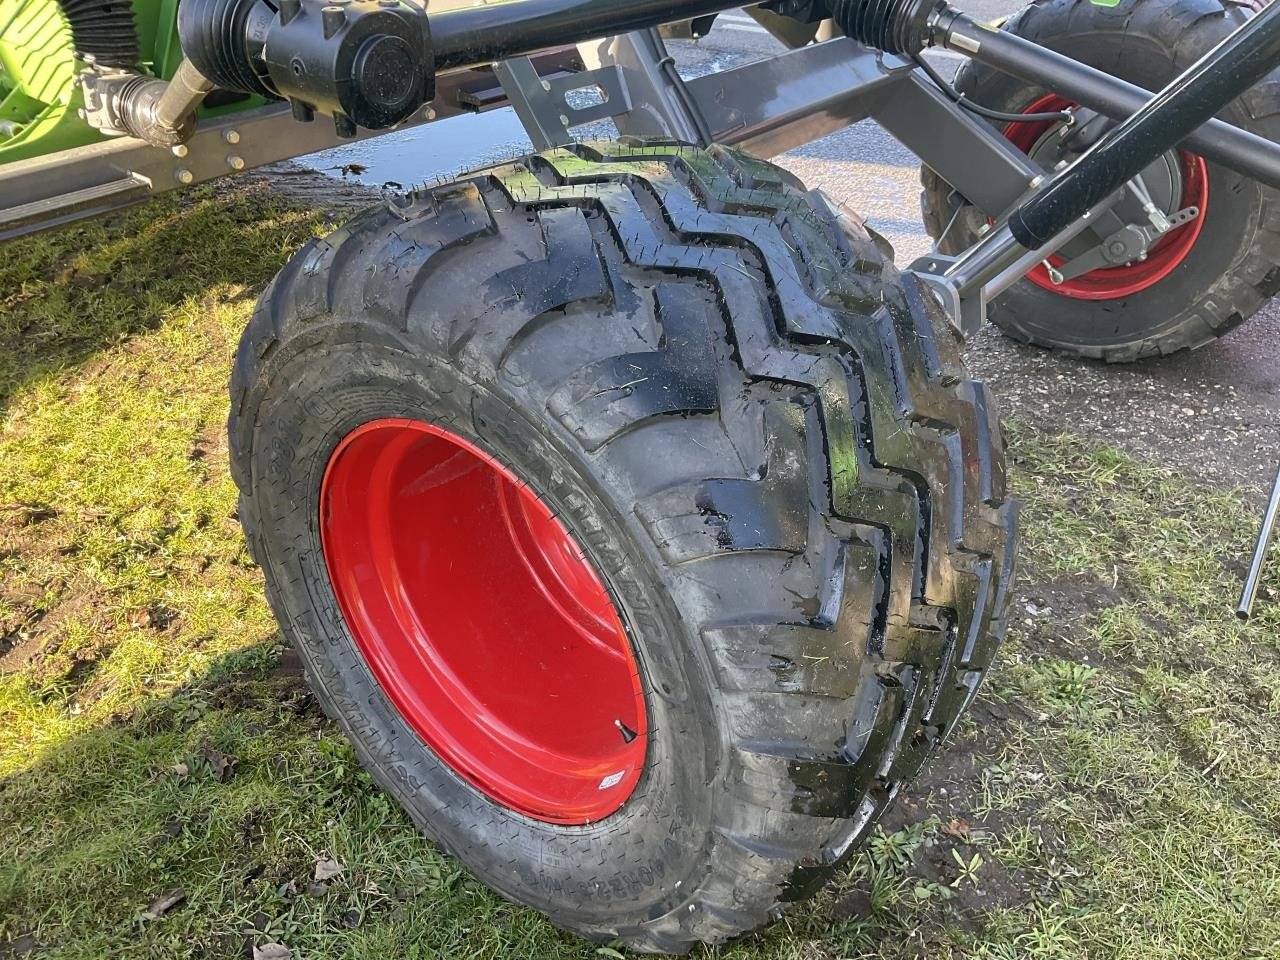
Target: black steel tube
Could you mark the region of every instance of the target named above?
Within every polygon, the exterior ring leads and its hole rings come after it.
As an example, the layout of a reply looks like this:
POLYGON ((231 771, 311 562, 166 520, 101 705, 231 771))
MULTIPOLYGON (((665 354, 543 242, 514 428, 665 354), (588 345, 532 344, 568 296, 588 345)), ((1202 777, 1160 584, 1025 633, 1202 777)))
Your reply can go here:
MULTIPOLYGON (((936 29, 935 40, 944 46, 1001 71, 1054 92, 1114 119, 1125 119, 1152 99, 1152 92, 1109 75, 1014 34, 979 24, 966 15, 949 9, 936 29)), ((1280 189, 1280 145, 1221 120, 1212 119, 1188 135, 1180 145, 1218 164, 1280 189)))
POLYGON ((433 14, 428 9, 437 69, 472 66, 522 55, 555 46, 563 46, 741 7, 743 0, 511 0, 433 14))
POLYGON ((1244 585, 1236 613, 1241 620, 1248 620, 1251 616, 1260 583, 1262 570, 1280 510, 1280 470, 1278 470, 1273 486, 1264 518, 1256 543, 1253 558, 1244 585))
POLYGON ((1008 223, 1018 241, 1030 249, 1043 244, 1145 168, 1280 63, 1280 3, 1274 3, 1240 27, 1161 91, 1143 108, 1115 127, 1045 186, 1031 195, 1009 218, 1008 223))

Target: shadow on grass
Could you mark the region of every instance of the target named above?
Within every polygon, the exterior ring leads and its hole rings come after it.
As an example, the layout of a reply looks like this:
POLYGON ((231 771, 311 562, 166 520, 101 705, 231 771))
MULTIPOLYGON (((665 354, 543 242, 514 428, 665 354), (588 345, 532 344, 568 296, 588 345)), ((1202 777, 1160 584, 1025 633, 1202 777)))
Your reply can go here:
POLYGON ((247 957, 264 944, 285 943, 299 956, 506 956, 525 943, 531 957, 592 956, 595 949, 555 930, 537 915, 504 903, 431 845, 357 766, 352 750, 307 690, 293 655, 274 640, 222 657, 201 675, 171 693, 141 701, 130 715, 65 738, 30 766, 0 780, 0 957, 247 957), (316 866, 322 858, 340 866, 336 875, 318 880, 316 866))
POLYGON ((165 196, 127 213, 7 244, 0 262, 0 409, 5 408, 15 393, 47 376, 79 366, 103 348, 159 327, 166 319, 211 295, 223 298, 254 297, 294 251, 317 232, 322 217, 316 211, 297 209, 272 196, 263 185, 240 184, 165 196))
MULTIPOLYGON (((266 944, 285 944, 295 957, 520 958, 524 960, 586 960, 620 956, 558 930, 536 913, 505 902, 430 843, 357 765, 352 749, 306 687, 294 654, 275 638, 225 656, 175 691, 140 701, 130 714, 62 739, 28 767, 0 779, 0 960, 23 956, 71 958, 250 958, 266 944), (321 860, 340 866, 337 875, 317 880, 321 860)), ((899 874, 933 826, 915 801, 895 816, 896 842, 914 843, 900 864, 888 853, 874 881, 865 869, 843 878, 818 901, 765 932, 720 949, 698 949, 695 956, 725 960, 843 957, 869 948, 883 936, 904 937, 913 914, 871 916, 878 889, 901 886, 899 874)), ((967 775, 965 761, 945 774, 947 784, 967 775)), ((909 934, 942 944, 941 928, 909 934)), ((940 864, 944 846, 929 851, 940 864)))
POLYGON ((60 741, 31 766, 0 780, 0 835, 6 838, 0 864, 0 956, 18 956, 24 949, 70 957, 141 956, 244 956, 263 943, 291 940, 300 948, 312 937, 341 930, 356 948, 387 914, 414 915, 416 899, 430 896, 455 869, 429 846, 357 768, 352 753, 306 689, 295 660, 273 641, 226 655, 201 675, 170 694, 143 700, 130 715, 60 741), (315 880, 315 861, 323 854, 344 865, 342 874, 323 883, 315 880))

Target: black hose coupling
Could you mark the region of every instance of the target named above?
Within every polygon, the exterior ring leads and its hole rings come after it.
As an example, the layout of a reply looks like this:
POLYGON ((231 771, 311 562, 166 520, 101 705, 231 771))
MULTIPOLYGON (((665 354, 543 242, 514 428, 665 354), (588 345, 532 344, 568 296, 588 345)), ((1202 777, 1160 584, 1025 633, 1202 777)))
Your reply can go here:
POLYGON ((902 56, 914 56, 933 43, 937 29, 956 12, 946 0, 829 0, 831 15, 836 25, 846 34, 864 45, 902 56))
POLYGON ((311 120, 316 112, 331 116, 340 136, 355 136, 356 128, 383 129, 401 122, 434 97, 435 75, 430 31, 425 10, 401 0, 278 0, 278 9, 261 0, 181 0, 177 27, 184 53, 202 73, 220 87, 289 101, 298 120, 311 120))

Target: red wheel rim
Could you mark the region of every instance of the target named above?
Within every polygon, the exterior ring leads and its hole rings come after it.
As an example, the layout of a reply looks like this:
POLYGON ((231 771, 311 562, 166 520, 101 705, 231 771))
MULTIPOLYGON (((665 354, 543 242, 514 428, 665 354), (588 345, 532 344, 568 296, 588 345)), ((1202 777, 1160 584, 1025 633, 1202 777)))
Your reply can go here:
MULTIPOLYGON (((1036 266, 1027 276, 1037 286, 1071 298, 1089 300, 1112 300, 1130 296, 1157 284, 1175 270, 1186 258, 1197 241, 1203 228, 1208 201, 1208 175, 1204 158, 1184 151, 1178 151, 1182 181, 1181 208, 1196 206, 1201 214, 1189 223, 1164 235, 1150 251, 1146 260, 1126 265, 1097 269, 1059 284, 1053 284, 1045 265, 1036 266)), ((1053 121, 1012 123, 1005 128, 1004 137, 1028 155, 1045 133, 1057 124, 1053 121)), ((1055 94, 1046 94, 1028 105, 1022 113, 1056 112, 1074 108, 1076 104, 1055 94)), ((1056 255, 1050 258, 1055 267, 1066 261, 1056 255)))
POLYGON ((602 581, 562 523, 510 469, 469 441, 440 427, 410 419, 381 419, 356 428, 339 443, 327 465, 320 494, 323 556, 343 615, 363 658, 407 724, 461 777, 496 802, 531 817, 554 823, 587 823, 615 813, 631 794, 643 769, 648 728, 641 679, 627 635, 602 581))

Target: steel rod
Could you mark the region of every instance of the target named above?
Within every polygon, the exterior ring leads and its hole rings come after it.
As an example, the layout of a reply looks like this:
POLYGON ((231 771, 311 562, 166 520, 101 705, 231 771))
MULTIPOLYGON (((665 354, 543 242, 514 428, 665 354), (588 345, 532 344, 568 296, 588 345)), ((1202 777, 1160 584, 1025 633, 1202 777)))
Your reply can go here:
MULTIPOLYGON (((201 74, 189 60, 183 58, 163 94, 154 105, 153 121, 164 133, 175 135, 189 125, 189 131, 176 142, 181 142, 188 138, 195 125, 195 111, 205 97, 215 86, 213 82, 201 74)), ((168 139, 164 146, 171 144, 176 140, 168 139)))
POLYGON ((1007 223, 999 225, 957 258, 950 260, 933 255, 922 258, 912 268, 938 295, 965 337, 976 332, 985 318, 986 308, 990 301, 1024 277, 1026 273, 1090 226, 1097 216, 1115 204, 1121 194, 1117 190, 1044 244, 1034 249, 1028 249, 1015 238, 1007 223))
POLYGON ((1251 616, 1260 583, 1262 570, 1273 534, 1277 518, 1280 513, 1280 468, 1278 468, 1265 515, 1256 543, 1253 558, 1244 585, 1236 614, 1242 620, 1248 620, 1251 616))
POLYGON ((437 69, 484 64, 556 46, 564 46, 733 9, 742 5, 742 0, 511 0, 431 14, 428 9, 437 69))
MULTIPOLYGON (((986 65, 1056 93, 1104 115, 1121 120, 1138 111, 1155 96, 1148 90, 1107 74, 1012 33, 986 26, 961 13, 938 27, 937 40, 940 44, 986 65)), ((1218 164, 1280 189, 1280 145, 1221 120, 1211 119, 1183 139, 1179 145, 1218 164)))
POLYGON ((1083 215, 1069 223, 1052 238, 1036 248, 1030 250, 1017 242, 1006 223, 991 231, 950 266, 943 275, 954 284, 958 295, 964 298, 980 291, 987 303, 1021 279, 1028 271, 1071 241, 1077 235, 1090 227, 1098 215, 1113 206, 1119 198, 1118 191, 1101 201, 1083 215))

